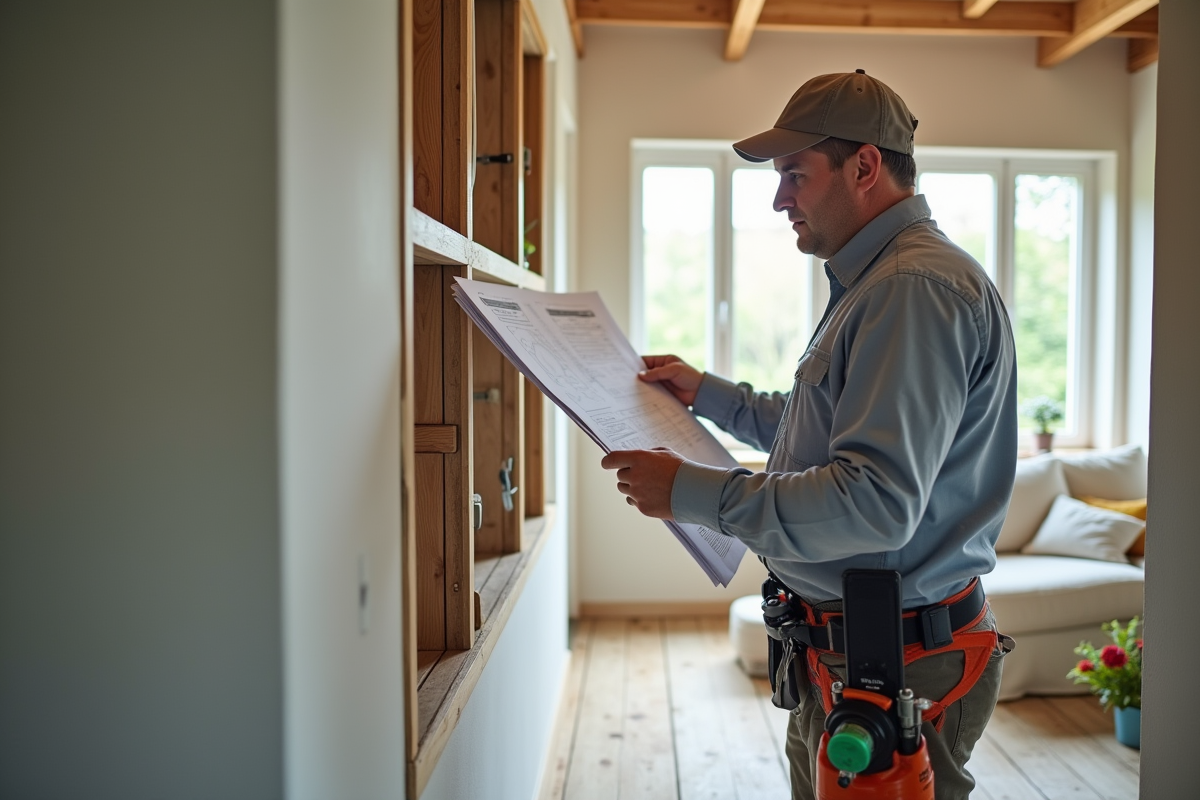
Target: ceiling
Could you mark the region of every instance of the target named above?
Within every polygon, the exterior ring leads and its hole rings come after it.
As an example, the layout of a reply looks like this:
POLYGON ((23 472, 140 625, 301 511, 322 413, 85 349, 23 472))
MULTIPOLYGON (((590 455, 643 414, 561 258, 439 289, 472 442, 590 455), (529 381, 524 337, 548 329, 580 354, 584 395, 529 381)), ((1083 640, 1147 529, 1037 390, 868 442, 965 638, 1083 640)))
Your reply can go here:
POLYGON ((725 60, 739 61, 749 49, 755 30, 773 30, 840 33, 978 36, 1025 36, 1038 38, 1037 62, 1040 67, 1053 68, 1104 37, 1120 37, 1128 39, 1128 69, 1132 72, 1158 60, 1158 0, 565 0, 578 55, 585 53, 585 28, 594 25, 628 25, 706 28, 718 28, 726 30, 725 60))

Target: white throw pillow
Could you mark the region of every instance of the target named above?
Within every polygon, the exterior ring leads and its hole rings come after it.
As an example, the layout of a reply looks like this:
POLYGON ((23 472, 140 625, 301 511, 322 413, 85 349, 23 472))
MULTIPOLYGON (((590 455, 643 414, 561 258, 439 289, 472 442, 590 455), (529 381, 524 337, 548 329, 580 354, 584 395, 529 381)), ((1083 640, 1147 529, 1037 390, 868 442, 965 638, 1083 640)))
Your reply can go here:
POLYGON ((1077 497, 1089 496, 1113 500, 1129 500, 1147 497, 1147 468, 1145 456, 1139 445, 1131 444, 1105 451, 1081 453, 1059 456, 1070 495, 1077 497))
POLYGON ((1020 550, 1027 555, 1055 555, 1094 559, 1113 562, 1129 563, 1125 553, 1140 534, 1144 524, 1142 520, 1113 511, 1089 505, 1073 498, 1062 495, 1055 499, 1049 513, 1032 541, 1020 550))
POLYGON ((1015 482, 1007 514, 995 546, 996 552, 1016 552, 1033 538, 1057 496, 1069 494, 1061 463, 1054 456, 1042 455, 1017 461, 1015 482))

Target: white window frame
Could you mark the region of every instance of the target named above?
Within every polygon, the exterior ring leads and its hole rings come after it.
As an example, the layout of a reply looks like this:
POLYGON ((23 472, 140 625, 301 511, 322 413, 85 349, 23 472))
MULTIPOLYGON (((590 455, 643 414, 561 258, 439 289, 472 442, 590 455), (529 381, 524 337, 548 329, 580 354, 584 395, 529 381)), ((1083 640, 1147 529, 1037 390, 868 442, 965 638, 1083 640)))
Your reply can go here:
MULTIPOLYGON (((756 164, 740 158, 732 149, 733 141, 715 140, 674 140, 636 139, 631 144, 630 258, 631 341, 639 352, 645 352, 647 337, 645 326, 644 265, 641 236, 642 224, 642 177, 646 167, 698 167, 711 169, 714 177, 714 192, 710 273, 706 351, 709 372, 736 379, 732 372, 734 353, 732 314, 735 288, 733 282, 732 175, 736 169, 761 169, 774 171, 771 163, 756 164)), ((797 251, 797 264, 806 273, 810 300, 804 323, 806 331, 813 328, 828 299, 828 284, 822 270, 816 267, 814 259, 797 251)))
MULTIPOLYGON (((1056 435, 1056 447, 1107 447, 1123 441, 1123 427, 1126 314, 1120 300, 1125 265, 1119 255, 1119 240, 1116 154, 1110 151, 932 147, 916 147, 917 173, 928 172, 988 173, 995 177, 996 194, 995 280, 1007 306, 1012 307, 1014 272, 1014 228, 1015 176, 1026 173, 1068 175, 1080 180, 1080 202, 1073 319, 1069 320, 1076 347, 1069 357, 1068 404, 1072 404, 1075 430, 1056 435)), ((732 141, 636 139, 631 142, 630 265, 630 334, 634 347, 646 352, 644 277, 642 246, 642 174, 648 166, 704 167, 713 170, 714 188, 707 353, 709 370, 732 378, 733 340, 730 311, 733 301, 733 237, 731 202, 733 169, 757 167, 737 156, 731 149, 732 141)), ((828 299, 828 282, 816 259, 809 258, 806 267, 810 286, 807 328, 812 329, 828 299)))
POLYGON ((1076 232, 1078 249, 1073 280, 1072 318, 1068 321, 1075 346, 1068 354, 1068 405, 1075 429, 1056 433, 1055 444, 1060 447, 1109 446, 1118 435, 1112 410, 1118 405, 1113 400, 1122 384, 1117 378, 1121 370, 1100 368, 1102 363, 1114 364, 1119 347, 1115 335, 1124 323, 1114 301, 1116 267, 1115 260, 1117 226, 1100 223, 1105 205, 1115 205, 1115 154, 1105 151, 1086 151, 932 147, 915 148, 918 182, 923 172, 991 174, 996 186, 995 282, 1008 308, 1013 309, 1015 270, 1015 177, 1020 174, 1049 174, 1075 177, 1080 183, 1080 203, 1076 232))

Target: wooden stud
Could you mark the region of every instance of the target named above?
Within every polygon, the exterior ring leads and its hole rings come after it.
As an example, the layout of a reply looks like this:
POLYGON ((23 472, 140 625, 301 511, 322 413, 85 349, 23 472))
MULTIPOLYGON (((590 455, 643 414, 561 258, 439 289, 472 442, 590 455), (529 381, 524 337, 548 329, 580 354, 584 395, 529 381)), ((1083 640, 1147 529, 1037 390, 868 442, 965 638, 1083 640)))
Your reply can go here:
POLYGON ((506 0, 503 4, 503 62, 502 99, 504 111, 503 120, 503 147, 514 154, 512 168, 502 173, 502 246, 497 253, 523 266, 524 190, 524 155, 523 151, 524 99, 522 20, 520 0, 506 0))
POLYGON ((414 293, 414 388, 414 423, 419 424, 440 424, 444 421, 442 392, 443 354, 442 329, 442 312, 443 308, 441 267, 431 266, 415 266, 413 271, 414 293))
POLYGON ((505 553, 515 553, 521 549, 524 505, 521 492, 525 491, 524 452, 525 431, 524 404, 524 377, 508 360, 502 358, 501 371, 502 384, 501 399, 503 422, 501 430, 501 461, 506 463, 509 457, 513 460, 511 479, 513 486, 518 488, 518 494, 512 499, 513 507, 511 511, 507 511, 501 506, 500 550, 505 553))
MULTIPOLYGON (((476 152, 478 157, 508 155, 518 158, 511 150, 504 150, 503 133, 502 72, 502 5, 505 0, 477 0, 475 7, 476 152)), ((475 184, 473 190, 473 238, 476 243, 502 255, 503 236, 501 214, 503 193, 501 183, 503 172, 514 170, 514 164, 482 163, 475 166, 475 184)))
POLYGON ((474 540, 472 500, 473 486, 472 457, 474 423, 471 406, 472 340, 469 321, 452 297, 453 277, 464 274, 465 268, 443 267, 443 403, 445 423, 459 426, 460 446, 458 452, 444 456, 445 561, 446 649, 468 650, 474 641, 473 604, 473 562, 474 540))
POLYGON ((521 490, 523 497, 524 513, 525 517, 541 517, 545 512, 545 446, 544 423, 544 396, 538 388, 526 378, 524 382, 524 483, 521 490))
POLYGON ((726 61, 738 61, 744 56, 757 23, 765 0, 733 0, 733 8, 732 19, 726 40, 724 55, 726 61))
POLYGON ((443 101, 442 38, 442 10, 440 0, 413 0, 412 72, 413 88, 412 114, 413 120, 413 206, 436 219, 442 219, 443 177, 442 173, 443 149, 442 107, 443 101))
POLYGON ((545 216, 544 201, 545 163, 544 98, 544 61, 542 57, 525 55, 523 59, 523 93, 524 113, 523 128, 524 144, 531 152, 529 171, 523 178, 524 205, 521 259, 533 273, 543 274, 545 216), (531 254, 525 253, 525 241, 535 248, 531 254))
POLYGON ((474 492, 480 495, 483 505, 482 527, 475 532, 474 555, 478 556, 504 552, 502 531, 504 514, 502 507, 501 490, 498 474, 504 455, 503 427, 506 423, 503 405, 505 390, 503 379, 504 358, 479 329, 472 326, 473 350, 473 392, 475 396, 491 394, 495 399, 473 399, 474 435, 473 439, 474 455, 474 492))
POLYGON ((1156 62, 1159 57, 1159 41, 1156 37, 1152 39, 1129 39, 1127 55, 1127 71, 1133 73, 1156 62))
POLYGON ((420 453, 438 453, 445 454, 457 452, 458 444, 458 430, 456 426, 450 425, 414 425, 414 451, 420 453))
POLYGON ((962 0, 962 16, 967 19, 976 19, 982 17, 996 2, 996 0, 962 0))
POLYGON ((421 650, 444 650, 446 645, 445 588, 445 544, 446 534, 444 522, 444 462, 446 457, 440 454, 415 454, 416 484, 415 488, 416 534, 415 538, 416 576, 417 648, 421 650))
POLYGON ((440 220, 449 227, 467 237, 471 238, 471 197, 468 184, 474 155, 471 148, 472 134, 473 29, 473 0, 441 0, 443 33, 442 64, 443 103, 440 123, 443 137, 442 186, 443 211, 440 220))
MULTIPOLYGON (((405 700, 404 729, 406 762, 411 763, 417 752, 418 720, 414 701, 421 679, 418 653, 417 518, 416 460, 414 450, 405 439, 415 415, 415 296, 411 214, 409 210, 414 206, 413 183, 402 179, 398 183, 399 224, 400 348, 399 366, 401 438, 400 467, 400 558, 401 566, 400 606, 403 696, 405 700)), ((414 143, 414 81, 415 41, 413 0, 397 0, 398 141, 398 153, 401 175, 415 174, 414 143)), ((415 777, 413 770, 408 770, 406 778, 410 781, 415 777)))
POLYGON ((1159 0, 1078 0, 1074 5, 1072 32, 1068 37, 1043 37, 1038 41, 1038 66, 1049 67, 1061 63, 1145 12, 1157 6, 1159 0))

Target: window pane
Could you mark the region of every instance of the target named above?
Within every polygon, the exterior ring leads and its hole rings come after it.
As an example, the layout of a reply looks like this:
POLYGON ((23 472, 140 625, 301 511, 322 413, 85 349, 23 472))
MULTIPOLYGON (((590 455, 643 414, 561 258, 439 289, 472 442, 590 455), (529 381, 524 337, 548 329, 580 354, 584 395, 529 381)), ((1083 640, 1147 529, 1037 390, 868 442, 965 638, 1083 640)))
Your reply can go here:
POLYGON ((785 214, 773 211, 772 204, 779 177, 772 169, 737 169, 732 174, 733 257, 733 379, 750 382, 757 389, 787 391, 792 387, 795 366, 811 334, 809 257, 799 252, 796 246, 796 237, 785 214))
POLYGON ((944 173, 924 172, 919 179, 919 192, 925 196, 938 227, 956 244, 972 255, 994 281, 996 276, 995 263, 995 178, 989 174, 944 173))
POLYGON ((699 369, 706 369, 713 250, 714 180, 712 169, 687 167, 649 167, 643 171, 643 267, 646 337, 646 354, 673 353, 699 369))
MULTIPOLYGON (((1067 176, 1021 174, 1016 177, 1015 216, 1015 263, 1013 311, 1018 370, 1018 404, 1036 396, 1046 395, 1063 404, 1067 417, 1059 429, 1070 435, 1076 428, 1071 368, 1074 362, 1075 276, 1077 272, 1080 188, 1078 179, 1067 176)), ((1020 424, 1031 427, 1031 422, 1023 417, 1020 424)))

